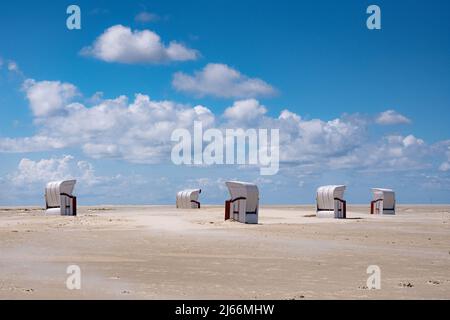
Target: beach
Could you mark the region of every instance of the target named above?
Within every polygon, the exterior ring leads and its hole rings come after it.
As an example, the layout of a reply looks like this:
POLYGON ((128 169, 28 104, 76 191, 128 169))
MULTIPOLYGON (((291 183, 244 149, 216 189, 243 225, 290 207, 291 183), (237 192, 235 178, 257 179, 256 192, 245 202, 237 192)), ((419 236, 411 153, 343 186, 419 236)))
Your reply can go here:
POLYGON ((259 213, 259 225, 251 225, 225 220, 223 206, 205 206, 198 210, 176 209, 172 206, 112 206, 78 207, 78 216, 44 216, 44 209, 31 207, 21 208, 0 207, 0 299, 450 299, 450 205, 398 205, 396 216, 384 215, 369 215, 369 205, 348 206, 347 220, 316 218, 314 205, 294 206, 261 206, 259 213), (81 271, 81 289, 71 291, 66 287, 67 269, 69 265, 78 265, 81 271), (369 276, 367 268, 374 265, 380 268, 381 289, 369 289, 366 283, 369 276))

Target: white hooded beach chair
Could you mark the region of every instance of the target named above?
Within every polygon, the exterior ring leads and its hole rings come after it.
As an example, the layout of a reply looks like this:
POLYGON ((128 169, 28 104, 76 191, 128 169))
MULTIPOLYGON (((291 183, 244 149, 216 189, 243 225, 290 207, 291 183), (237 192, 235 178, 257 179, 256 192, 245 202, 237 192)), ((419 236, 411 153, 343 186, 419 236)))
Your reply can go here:
POLYGON ((241 223, 254 224, 258 223, 259 194, 258 188, 255 184, 236 181, 225 182, 230 194, 231 199, 226 201, 225 206, 225 220, 232 219, 241 223))
POLYGON ((330 185, 319 187, 317 190, 316 202, 317 206, 316 216, 322 218, 329 218, 346 219, 346 202, 344 199, 344 193, 347 186, 341 185, 330 185))
POLYGON ((46 185, 45 192, 46 210, 46 214, 63 215, 72 216, 76 216, 77 212, 77 207, 76 198, 73 194, 74 187, 76 183, 76 180, 69 180, 67 181, 60 181, 50 182, 46 185))
POLYGON ((195 209, 200 208, 201 205, 199 201, 199 194, 201 193, 201 189, 189 189, 191 190, 186 190, 178 192, 176 196, 176 208, 189 209, 195 209))
POLYGON ((388 214, 395 215, 395 205, 396 207, 395 193, 392 189, 374 188, 372 190, 373 195, 373 199, 371 202, 371 214, 388 214))

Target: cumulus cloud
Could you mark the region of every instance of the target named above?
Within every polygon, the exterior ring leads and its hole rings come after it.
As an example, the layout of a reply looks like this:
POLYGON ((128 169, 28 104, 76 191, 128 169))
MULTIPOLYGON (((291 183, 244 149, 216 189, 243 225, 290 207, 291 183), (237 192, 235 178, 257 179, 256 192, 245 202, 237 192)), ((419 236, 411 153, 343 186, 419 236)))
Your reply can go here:
POLYGON ((264 96, 270 96, 275 94, 276 90, 270 85, 261 79, 255 78, 251 78, 224 64, 210 63, 205 66, 203 70, 194 72, 194 75, 190 75, 180 72, 174 74, 172 83, 174 88, 179 91, 193 94, 200 97, 205 96, 212 96, 226 98, 254 98, 264 96))
POLYGON ((344 115, 339 118, 326 121, 319 119, 303 119, 300 115, 284 109, 276 119, 266 115, 266 108, 256 100, 251 99, 236 102, 224 111, 224 118, 231 121, 224 124, 236 125, 244 127, 275 128, 280 129, 280 160, 286 164, 306 167, 314 172, 330 169, 350 169, 364 171, 391 171, 418 170, 430 167, 429 160, 429 155, 437 155, 425 141, 413 135, 387 135, 378 139, 369 135, 369 127, 370 123, 365 116, 357 115, 344 115))
POLYGON ((405 116, 399 113, 394 110, 388 110, 379 114, 375 120, 377 124, 384 125, 407 124, 411 124, 411 120, 405 116))
POLYGON ((170 101, 152 101, 148 95, 137 94, 131 102, 126 96, 120 96, 114 99, 103 99, 96 105, 88 107, 80 103, 67 101, 67 97, 78 91, 73 85, 46 81, 41 82, 27 81, 26 90, 39 132, 35 136, 16 138, 0 138, 0 152, 28 152, 49 150, 70 147, 80 147, 85 154, 93 158, 120 158, 131 162, 146 163, 155 163, 163 161, 164 157, 171 152, 171 133, 178 128, 191 128, 194 121, 201 121, 206 129, 215 122, 215 116, 208 108, 198 105, 193 107, 180 104, 170 101), (51 97, 46 101, 45 96, 51 97))
POLYGON ((249 99, 245 100, 235 101, 232 106, 227 108, 224 113, 224 117, 234 122, 250 122, 264 115, 267 111, 266 107, 262 106, 256 99, 249 99))
POLYGON ((70 163, 73 159, 73 157, 69 155, 60 158, 42 159, 38 161, 35 161, 25 158, 20 161, 17 171, 10 176, 12 182, 17 185, 39 182, 45 183, 49 181, 69 179, 74 178, 70 170, 70 163))
MULTIPOLYGON (((429 166, 429 157, 438 154, 444 155, 448 149, 432 150, 425 141, 413 135, 389 135, 378 138, 369 135, 369 127, 372 123, 367 117, 356 114, 342 116, 331 120, 313 119, 306 119, 291 110, 283 110, 276 118, 268 115, 267 108, 254 98, 235 101, 220 115, 216 115, 203 105, 189 106, 170 101, 155 101, 145 94, 136 94, 133 100, 123 95, 113 99, 104 99, 100 93, 93 99, 94 105, 89 107, 76 101, 78 90, 74 85, 55 81, 43 81, 27 80, 24 85, 25 91, 35 118, 34 122, 38 129, 34 136, 17 138, 0 138, 0 152, 28 152, 70 148, 78 148, 87 156, 94 159, 114 158, 134 163, 168 163, 173 144, 170 138, 173 130, 183 128, 192 131, 194 121, 201 121, 204 128, 216 127, 222 130, 229 128, 253 128, 280 129, 280 161, 286 165, 299 166, 308 166, 308 170, 314 170, 351 168, 359 170, 399 170, 424 168, 429 166)), ((448 170, 449 159, 440 166, 442 171, 448 170)))
POLYGON ((70 155, 65 155, 61 157, 55 157, 47 159, 42 159, 35 161, 24 157, 19 163, 16 171, 9 175, 8 178, 14 185, 22 186, 32 184, 45 184, 50 181, 54 181, 75 179, 84 184, 90 186, 100 182, 105 178, 96 176, 93 165, 86 161, 76 161, 74 157, 70 155))
MULTIPOLYGON (((172 193, 175 187, 179 188, 181 181, 185 183, 186 179, 180 179, 177 175, 170 177, 162 176, 158 170, 149 170, 145 175, 133 173, 128 169, 125 175, 114 170, 117 168, 107 169, 108 173, 100 173, 95 169, 103 169, 94 162, 79 159, 77 156, 65 155, 61 156, 52 156, 41 158, 26 157, 21 159, 8 175, 0 177, 0 205, 38 205, 43 206, 45 203, 43 198, 44 188, 49 181, 71 179, 77 180, 75 193, 81 205, 105 203, 110 204, 129 204, 130 202, 143 204, 154 203, 167 203, 172 200, 172 193), (150 193, 141 191, 149 189, 150 193)), ((104 159, 100 165, 104 166, 104 159)))
POLYGON ((149 30, 131 30, 131 28, 121 25, 116 25, 109 28, 95 40, 92 45, 81 50, 81 55, 91 56, 107 62, 114 62, 130 64, 141 63, 155 64, 173 61, 181 61, 196 60, 199 55, 198 51, 189 48, 175 41, 170 42, 169 45, 165 45, 161 40, 160 36, 154 32, 149 30))
POLYGON ((281 158, 285 161, 297 163, 328 163, 331 158, 338 158, 343 157, 352 151, 362 146, 367 140, 367 123, 364 119, 357 116, 347 116, 327 121, 316 119, 307 120, 292 112, 283 110, 277 120, 272 120, 271 126, 280 128, 280 150, 281 158))
POLYGON ((90 162, 83 160, 77 160, 73 155, 63 155, 63 156, 37 160, 32 160, 24 157, 19 163, 16 170, 6 177, 13 187, 18 187, 36 190, 38 185, 42 186, 51 181, 69 180, 73 179, 77 180, 77 185, 85 189, 95 190, 90 187, 107 187, 112 183, 122 183, 126 180, 121 174, 110 176, 98 176, 93 166, 90 162))
POLYGON ((27 79, 23 85, 23 89, 30 104, 31 110, 36 117, 43 117, 55 114, 64 109, 69 101, 77 95, 77 90, 74 85, 67 83, 62 83, 58 81, 36 81, 32 79, 27 79))
POLYGON ((424 140, 416 138, 414 135, 409 135, 402 139, 402 144, 403 142, 404 147, 421 146, 425 144, 424 140))
POLYGON ((342 157, 331 158, 329 163, 331 168, 341 168, 368 171, 401 171, 420 170, 430 167, 427 158, 430 154, 430 146, 426 145, 424 141, 412 135, 405 136, 399 135, 387 135, 375 143, 365 142, 342 157))
POLYGON ((77 160, 73 155, 64 155, 62 156, 56 156, 34 160, 27 158, 22 158, 18 163, 16 169, 9 174, 0 178, 0 182, 1 190, 7 190, 2 196, 0 202, 3 204, 7 203, 28 204, 32 205, 43 204, 43 197, 44 187, 48 182, 71 179, 77 179, 76 193, 81 199, 82 203, 89 202, 92 197, 98 200, 110 202, 112 196, 118 199, 123 196, 123 190, 129 190, 131 186, 141 188, 142 182, 142 178, 134 175, 125 175, 117 174, 109 176, 98 175, 92 163, 84 160, 77 160))

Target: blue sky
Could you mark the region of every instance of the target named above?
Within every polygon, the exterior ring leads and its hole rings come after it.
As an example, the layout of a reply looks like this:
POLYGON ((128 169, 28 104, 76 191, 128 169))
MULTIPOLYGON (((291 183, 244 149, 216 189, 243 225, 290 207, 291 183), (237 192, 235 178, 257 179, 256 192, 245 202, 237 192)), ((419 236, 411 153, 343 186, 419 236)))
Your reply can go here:
POLYGON ((242 1, 17 1, 0 4, 0 180, 0 205, 42 203, 42 187, 49 178, 76 177, 80 182, 77 188, 81 204, 120 203, 172 203, 176 189, 203 186, 205 202, 220 203, 227 196, 222 182, 230 178, 259 182, 263 203, 313 203, 315 188, 322 184, 348 184, 347 199, 361 203, 369 200, 369 186, 391 187, 397 190, 400 203, 450 203, 450 133, 448 127, 450 116, 450 3, 446 1, 252 1, 242 1), (145 153, 144 148, 171 148, 167 131, 158 132, 163 122, 140 124, 132 117, 122 119, 138 93, 145 95, 161 109, 166 101, 172 102, 173 128, 184 125, 183 114, 200 105, 208 109, 217 127, 280 127, 282 136, 280 172, 276 176, 261 177, 256 169, 237 166, 194 167, 174 166, 165 151, 145 153), (119 54, 99 50, 102 35, 128 31, 132 35, 127 39, 110 41, 132 41, 137 32, 148 30, 160 37, 160 58, 125 50, 119 54), (81 8, 82 30, 66 29, 66 7, 75 3, 81 8), (366 9, 371 3, 381 7, 382 30, 368 30, 366 9), (215 66, 214 73, 222 76, 238 71, 239 77, 230 82, 206 83, 200 80, 215 66), (63 97, 51 106, 52 112, 43 111, 49 93, 31 94, 50 87, 63 97), (233 106, 236 112, 250 111, 252 118, 247 122, 227 117, 227 110, 233 106), (107 111, 73 111, 72 103, 77 103, 88 109, 104 104, 107 111), (117 114, 110 116, 111 100, 123 95, 129 99, 119 103, 117 114), (65 137, 69 130, 58 128, 62 118, 73 126, 69 143, 65 137), (150 137, 148 143, 124 141, 123 137, 150 137), (243 90, 246 81, 257 81, 257 89, 243 90), (299 117, 279 118, 284 109, 299 117), (170 41, 175 41, 181 48, 170 50, 170 41), (176 73, 186 76, 175 85, 176 73), (79 120, 91 124, 74 128, 79 120), (100 126, 102 119, 112 126, 100 126), (187 86, 186 79, 195 82, 187 86))

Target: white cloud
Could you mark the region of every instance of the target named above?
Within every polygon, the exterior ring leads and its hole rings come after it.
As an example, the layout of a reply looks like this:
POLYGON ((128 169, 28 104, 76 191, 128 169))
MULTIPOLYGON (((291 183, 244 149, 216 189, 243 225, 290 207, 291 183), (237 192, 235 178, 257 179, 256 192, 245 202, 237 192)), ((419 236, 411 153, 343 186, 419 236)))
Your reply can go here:
POLYGON ((252 99, 248 99, 246 100, 242 100, 234 102, 232 106, 227 108, 224 113, 224 117, 234 122, 248 123, 264 115, 267 111, 266 107, 260 105, 259 101, 252 99))
MULTIPOLYGON (((439 166, 439 170, 445 172, 450 171, 450 146, 447 146, 447 151, 445 153, 447 159, 439 166)), ((445 141, 444 143, 448 145, 449 143, 450 145, 450 141, 445 141)))
POLYGON ((419 146, 424 145, 424 141, 421 139, 419 139, 412 135, 409 135, 402 139, 402 141, 404 146, 407 147, 419 146))
POLYGON ((284 110, 280 113, 279 120, 287 120, 291 119, 295 122, 299 122, 301 121, 301 117, 298 115, 294 113, 289 111, 290 110, 284 110))
POLYGON ((71 156, 67 155, 60 158, 42 159, 38 161, 35 161, 25 158, 21 160, 16 171, 9 177, 13 184, 18 185, 29 184, 38 182, 45 183, 51 181, 69 179, 73 179, 74 177, 71 171, 71 162, 75 159, 71 156))
POLYGON ((29 101, 31 109, 34 115, 38 117, 45 117, 57 113, 65 108, 68 102, 77 95, 77 90, 74 85, 67 83, 62 83, 58 81, 40 81, 38 82, 32 79, 27 79, 24 83, 23 88, 29 101))
POLYGON ((317 172, 330 169, 350 169, 368 171, 418 170, 430 167, 427 157, 435 155, 425 141, 412 135, 390 135, 378 138, 370 137, 368 130, 370 124, 363 115, 345 115, 339 118, 326 121, 319 119, 306 120, 299 115, 288 110, 283 110, 278 118, 266 117, 266 108, 260 105, 257 100, 238 101, 224 112, 225 117, 232 122, 223 124, 237 125, 247 127, 270 128, 280 128, 280 160, 286 164, 308 166, 310 170, 317 172))
POLYGON ((21 76, 23 75, 17 62, 13 60, 4 60, 1 56, 0 59, 0 71, 4 66, 5 68, 5 70, 12 74, 15 74, 21 76))
POLYGON ((9 188, 2 201, 7 201, 16 202, 20 204, 28 203, 33 204, 42 203, 43 188, 48 182, 71 179, 77 179, 76 194, 81 196, 83 202, 92 197, 102 197, 111 202, 111 193, 115 196, 121 196, 124 189, 129 189, 131 184, 140 189, 142 182, 140 177, 132 175, 125 176, 118 174, 111 176, 101 176, 97 175, 93 165, 89 162, 82 160, 76 160, 74 156, 70 155, 63 156, 46 158, 37 160, 32 160, 28 158, 21 159, 13 172, 0 179, 1 189, 9 188))
POLYGON ((12 72, 20 72, 20 70, 18 64, 14 61, 9 61, 8 64, 8 70, 12 72))
POLYGON ((34 136, 21 138, 0 138, 0 152, 28 152, 48 150, 70 147, 80 147, 85 154, 93 158, 120 158, 131 162, 146 163, 155 163, 163 161, 163 157, 171 152, 171 133, 178 128, 191 128, 194 121, 202 121, 205 128, 211 126, 215 121, 215 117, 209 109, 200 105, 193 107, 183 105, 168 101, 152 101, 147 95, 137 94, 131 103, 126 96, 121 96, 115 99, 103 99, 93 107, 87 107, 80 103, 62 103, 61 92, 61 87, 70 88, 69 92, 76 92, 76 88, 72 85, 46 81, 42 82, 27 81, 27 93, 30 99, 30 107, 34 110, 35 122, 39 129, 38 133, 34 136), (48 108, 49 103, 44 97, 58 96, 50 99, 52 108, 48 108), (46 95, 36 93, 35 91, 47 91, 46 95), (39 108, 45 101, 44 108, 39 108))
POLYGON ((377 124, 384 125, 407 124, 411 124, 411 120, 405 116, 399 113, 394 110, 388 110, 379 114, 375 121, 376 121, 377 124))
POLYGON ((328 163, 330 159, 344 157, 350 152, 362 146, 367 140, 366 129, 367 131, 367 124, 364 119, 354 116, 344 116, 333 120, 325 121, 318 119, 304 120, 298 115, 285 109, 276 120, 272 120, 272 126, 280 128, 280 151, 282 160, 290 162, 312 163, 319 164, 328 163))
POLYGON ((117 145, 113 144, 92 143, 87 143, 83 144, 82 149, 84 153, 89 155, 93 158, 97 159, 104 158, 112 158, 119 157, 120 155, 119 149, 117 145))
POLYGON ((450 171, 450 162, 444 162, 440 165, 439 170, 445 172, 450 171))
POLYGON ((45 135, 39 134, 34 136, 29 137, 13 138, 5 137, 7 138, 0 138, 0 152, 11 153, 15 153, 36 152, 63 148, 68 145, 62 137, 52 137, 45 135))
POLYGON ((115 62, 132 64, 137 63, 149 63, 153 64, 174 61, 185 61, 197 59, 199 55, 197 51, 186 47, 178 42, 173 41, 167 46, 162 42, 159 35, 152 31, 148 30, 132 30, 128 27, 121 25, 116 25, 109 28, 95 40, 92 46, 83 48, 81 52, 84 55, 91 56, 107 62, 115 62))
POLYGON ((412 135, 405 136, 399 135, 388 135, 375 143, 367 141, 344 156, 330 159, 330 166, 333 168, 348 168, 369 171, 407 171, 424 169, 430 166, 426 158, 431 154, 430 147, 422 140, 417 138, 412 135))
POLYGON ((138 13, 135 17, 135 21, 141 23, 157 22, 160 18, 157 14, 145 11, 138 13))
POLYGON ((21 159, 15 171, 7 176, 7 180, 11 182, 13 186, 19 186, 23 187, 37 185, 35 184, 44 185, 51 181, 55 181, 76 179, 78 184, 80 184, 85 187, 90 187, 110 182, 112 180, 122 179, 123 178, 119 175, 111 177, 99 176, 97 175, 93 166, 91 163, 83 160, 77 161, 73 155, 66 155, 59 157, 52 157, 47 159, 33 160, 26 158, 21 159))
POLYGON ((95 104, 93 105, 100 103, 103 99, 104 93, 100 91, 96 91, 88 100, 88 102, 91 104, 95 104))
MULTIPOLYGON (((192 130, 194 121, 202 121, 204 129, 214 126, 222 129, 231 128, 275 128, 280 130, 280 160, 286 165, 302 166, 313 172, 328 169, 352 168, 356 170, 409 170, 425 168, 430 164, 429 158, 444 154, 449 149, 437 148, 433 149, 423 140, 413 135, 389 135, 382 137, 370 137, 368 128, 372 124, 365 116, 355 115, 344 115, 332 120, 305 119, 290 110, 283 110, 278 117, 272 117, 267 114, 267 108, 255 99, 238 100, 225 110, 222 116, 213 114, 206 106, 188 106, 169 101, 152 101, 148 95, 138 94, 131 101, 125 96, 120 96, 114 99, 105 99, 99 94, 92 100, 96 102, 94 106, 88 107, 78 102, 71 102, 76 96, 77 88, 71 84, 54 81, 41 81, 27 80, 24 87, 35 117, 34 122, 38 129, 36 135, 30 137, 14 138, 0 138, 0 152, 29 152, 68 148, 78 148, 88 157, 96 159, 113 158, 135 163, 169 163, 171 149, 173 144, 170 140, 173 130, 181 128, 192 130), (44 97, 51 97, 48 102, 44 97)), ((442 163, 441 170, 447 170, 447 165, 442 163)))
POLYGON ((250 78, 242 74, 238 71, 224 64, 209 63, 205 66, 203 70, 195 72, 193 76, 180 72, 174 74, 172 84, 176 90, 193 94, 200 97, 205 96, 213 96, 225 98, 253 98, 273 95, 277 92, 272 86, 260 79, 256 78, 250 78))

